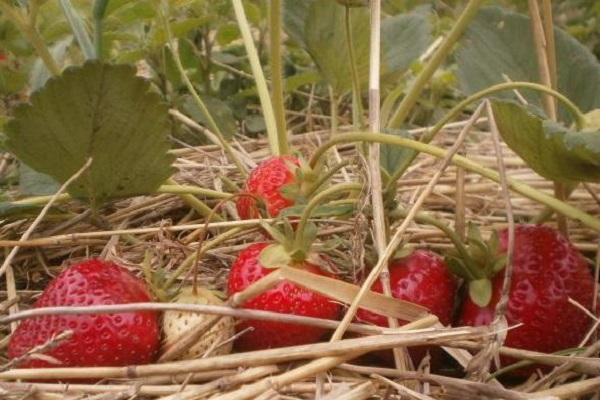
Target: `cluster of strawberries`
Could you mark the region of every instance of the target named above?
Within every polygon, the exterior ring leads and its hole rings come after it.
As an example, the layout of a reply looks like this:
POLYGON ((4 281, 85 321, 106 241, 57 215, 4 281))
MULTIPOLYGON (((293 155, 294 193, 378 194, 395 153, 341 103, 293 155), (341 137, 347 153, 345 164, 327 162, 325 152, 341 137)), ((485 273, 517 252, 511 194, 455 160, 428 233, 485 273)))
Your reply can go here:
MULTIPOLYGON (((592 308, 594 293, 594 279, 584 258, 570 242, 552 228, 540 225, 517 225, 514 237, 513 271, 506 316, 509 326, 519 326, 508 331, 505 346, 550 353, 580 345, 591 327, 591 318, 573 303, 588 310, 592 308)), ((72 337, 46 353, 64 366, 97 366, 141 364, 155 361, 160 348, 160 314, 149 311, 114 314, 82 315, 56 315, 32 318, 22 322, 11 338, 8 355, 13 358, 21 356, 65 329, 73 331, 72 337)), ((459 277, 452 273, 443 257, 428 250, 419 249, 389 264, 392 296, 427 307, 445 325, 487 325, 493 320, 496 306, 500 298, 504 279, 503 266, 493 261, 507 253, 508 231, 502 230, 492 245, 481 242, 475 243, 478 263, 493 266, 484 268, 485 279, 491 280, 491 294, 485 303, 471 297, 468 290, 459 290, 459 283, 481 278, 482 274, 464 273, 459 277)), ((68 268, 53 280, 38 300, 34 307, 136 303, 151 301, 146 284, 115 263, 92 260, 68 268)), ((284 209, 294 204, 294 200, 284 194, 283 188, 297 183, 294 169, 299 160, 289 157, 271 157, 259 165, 251 174, 244 189, 249 195, 237 199, 238 214, 243 218, 254 218, 260 215, 260 202, 264 203, 268 216, 275 217, 284 209)), ((341 305, 324 296, 288 282, 284 282, 244 303, 245 308, 329 319, 339 319, 343 309, 341 305)), ((303 344, 319 341, 326 333, 325 329, 272 321, 243 320, 236 324, 236 330, 245 332, 236 339, 236 349, 243 351, 303 344)), ((262 243, 255 243, 240 252, 229 273, 228 295, 238 293, 274 270, 261 264, 260 254, 270 244, 269 239, 262 243)), ((387 326, 387 318, 365 310, 359 310, 356 318, 358 322, 387 326)), ((292 266, 320 275, 332 276, 308 260, 295 260, 292 266)), ((31 358, 20 367, 37 367, 50 365, 47 358, 31 358)), ((410 349, 414 359, 417 363, 427 349, 410 349)), ((382 293, 382 282, 377 282, 371 289, 382 293)))

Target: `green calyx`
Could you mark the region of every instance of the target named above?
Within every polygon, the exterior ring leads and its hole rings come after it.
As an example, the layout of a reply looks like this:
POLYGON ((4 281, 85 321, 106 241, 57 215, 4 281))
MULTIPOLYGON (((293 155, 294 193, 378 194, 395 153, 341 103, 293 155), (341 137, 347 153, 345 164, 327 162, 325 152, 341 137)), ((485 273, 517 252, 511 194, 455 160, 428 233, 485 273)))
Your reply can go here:
POLYGON ((275 242, 264 249, 259 256, 259 260, 262 265, 267 268, 278 268, 284 266, 291 266, 309 261, 313 262, 315 257, 311 251, 312 247, 317 235, 317 226, 313 223, 307 223, 302 231, 295 231, 292 225, 288 220, 284 220, 283 224, 283 231, 265 223, 261 224, 262 228, 266 230, 275 242))
POLYGON ((500 251, 500 241, 497 232, 494 231, 487 241, 484 240, 478 227, 469 222, 466 241, 467 257, 464 254, 461 256, 458 251, 454 250, 449 251, 446 256, 446 262, 451 271, 455 274, 465 279, 468 283, 469 294, 471 298, 478 306, 483 307, 487 306, 491 300, 492 294, 492 286, 491 279, 498 273, 504 269, 507 259, 506 254, 500 251))
POLYGON ((301 204, 306 203, 311 194, 314 192, 318 185, 320 185, 319 178, 323 166, 319 166, 312 168, 304 158, 298 156, 299 166, 288 160, 285 161, 288 169, 294 173, 294 180, 293 182, 282 187, 281 192, 282 196, 289 200, 293 200, 295 204, 301 204))

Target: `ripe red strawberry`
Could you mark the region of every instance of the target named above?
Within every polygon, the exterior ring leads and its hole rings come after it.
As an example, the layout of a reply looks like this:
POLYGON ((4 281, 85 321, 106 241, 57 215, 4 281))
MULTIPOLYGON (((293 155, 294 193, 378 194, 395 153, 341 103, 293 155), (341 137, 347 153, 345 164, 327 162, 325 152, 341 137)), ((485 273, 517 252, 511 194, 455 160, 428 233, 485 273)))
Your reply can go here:
MULTIPOLYGON (((454 300, 457 287, 455 279, 440 256, 427 250, 416 250, 409 255, 393 261, 389 266, 391 291, 394 298, 409 301, 424 306, 437 316, 442 324, 447 325, 451 323, 454 300)), ((375 324, 379 326, 388 327, 388 318, 363 309, 359 309, 356 318, 359 322, 375 324)), ((409 349, 414 362, 418 364, 428 350, 434 354, 434 348, 422 347, 409 349)), ((378 281, 373 285, 372 290, 379 293, 383 293, 382 282, 378 281)), ((380 352, 379 355, 386 360, 391 360, 391 352, 380 352)), ((407 321, 398 321, 402 325, 407 321)))
MULTIPOLYGON (((339 315, 341 306, 326 297, 300 287, 290 282, 283 282, 274 288, 267 291, 243 304, 243 308, 272 311, 303 316, 331 319, 336 319, 339 315)), ((236 346, 239 350, 247 351, 312 343, 318 341, 326 331, 321 328, 269 321, 244 320, 236 326, 238 332, 250 327, 254 329, 240 336, 236 341, 236 346)), ((267 247, 269 243, 257 243, 251 245, 241 252, 231 269, 228 280, 228 291, 230 295, 241 291, 256 281, 269 274, 274 269, 264 267, 259 260, 260 252, 267 247)), ((326 275, 319 267, 305 260, 298 267, 315 274, 326 275)))
MULTIPOLYGON (((45 354, 59 360, 64 367, 111 366, 121 366, 154 362, 160 346, 159 314, 155 312, 130 312, 117 314, 55 315, 31 318, 23 321, 12 336, 9 344, 8 353, 10 358, 20 357, 35 346, 45 343, 54 335, 67 330, 73 330, 73 336, 45 354)), ((120 304, 151 301, 144 283, 123 268, 111 262, 97 259, 93 259, 72 266, 66 269, 51 282, 33 307, 74 306, 120 304)), ((22 368, 32 368, 57 366, 39 359, 33 359, 18 366, 22 368)))
MULTIPOLYGON (((591 320, 585 313, 569 302, 569 298, 589 309, 592 305, 594 282, 590 271, 584 259, 574 246, 557 231, 549 227, 537 225, 518 225, 516 229, 512 280, 506 317, 509 325, 523 324, 507 332, 506 346, 548 353, 578 346, 591 326, 591 320)), ((496 305, 500 298, 504 275, 503 270, 492 278, 492 298, 486 306, 479 306, 469 297, 465 300, 460 317, 460 323, 468 325, 486 325, 492 321, 496 305)), ((507 229, 500 233, 499 252, 506 253, 508 237, 507 229)))
MULTIPOLYGON (((282 192, 282 188, 295 182, 296 176, 290 166, 299 165, 299 161, 296 157, 290 156, 274 156, 263 161, 254 169, 251 172, 245 185, 244 192, 254 196, 263 201, 267 209, 268 216, 275 217, 281 212, 281 210, 294 204, 293 200, 285 197, 282 192)), ((252 219, 260 216, 256 199, 249 196, 240 196, 236 202, 238 213, 242 219, 252 219)))

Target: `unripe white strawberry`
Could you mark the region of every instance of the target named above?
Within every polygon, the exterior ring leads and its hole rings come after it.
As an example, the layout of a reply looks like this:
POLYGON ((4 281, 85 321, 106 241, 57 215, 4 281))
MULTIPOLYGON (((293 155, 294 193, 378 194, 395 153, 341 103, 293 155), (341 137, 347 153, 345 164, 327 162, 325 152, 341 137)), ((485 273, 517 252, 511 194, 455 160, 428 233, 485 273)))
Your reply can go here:
MULTIPOLYGON (((221 345, 233 336, 235 332, 234 327, 234 320, 230 317, 223 317, 191 347, 177 358, 182 360, 199 358, 212 348, 211 355, 221 355, 230 353, 232 348, 231 342, 221 345), (213 349, 214 345, 219 347, 213 349)), ((163 351, 169 348, 188 332, 193 328, 206 321, 211 316, 206 314, 178 311, 166 311, 163 316, 163 330, 164 336, 163 347, 163 351)), ((177 303, 188 304, 211 305, 223 305, 223 302, 212 291, 202 288, 196 288, 195 295, 192 287, 184 287, 173 301, 177 303)))

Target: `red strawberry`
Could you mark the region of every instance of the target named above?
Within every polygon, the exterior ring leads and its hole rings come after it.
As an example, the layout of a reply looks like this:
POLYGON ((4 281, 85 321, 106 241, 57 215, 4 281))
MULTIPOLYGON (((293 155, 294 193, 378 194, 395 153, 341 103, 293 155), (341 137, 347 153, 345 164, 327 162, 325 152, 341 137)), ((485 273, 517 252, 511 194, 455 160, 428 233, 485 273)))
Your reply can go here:
MULTIPOLYGON (((251 172, 247 180, 244 191, 249 194, 263 201, 267 208, 267 211, 270 217, 275 217, 279 214, 281 210, 292 205, 294 201, 285 197, 281 191, 284 186, 294 183, 296 177, 294 171, 290 170, 290 165, 299 165, 299 160, 292 156, 274 156, 263 161, 251 172)), ((260 216, 256 200, 249 196, 240 196, 236 202, 238 213, 242 219, 252 219, 260 216)))
MULTIPOLYGON (((569 298, 589 309, 592 305, 594 282, 590 271, 584 259, 574 246, 557 231, 549 227, 536 225, 518 225, 516 229, 512 280, 506 317, 509 325, 523 324, 507 332, 506 346, 548 353, 578 346, 591 326, 591 320, 585 313, 569 302, 569 298)), ((496 305, 499 299, 505 273, 501 272, 493 277, 491 299, 486 306, 477 305, 470 296, 464 302, 459 322, 468 325, 486 325, 492 321, 496 305)), ((500 233, 500 242, 499 251, 504 254, 507 248, 508 234, 506 229, 500 233)))
MULTIPOLYGON (((45 343, 54 335, 67 330, 73 330, 73 336, 45 354, 59 360, 64 367, 111 366, 120 366, 149 363, 154 361, 160 347, 159 314, 154 312, 131 312, 118 314, 56 315, 31 318, 23 321, 12 336, 9 344, 8 353, 10 358, 20 357, 35 346, 45 343)), ((70 267, 65 270, 51 282, 33 307, 74 306, 120 304, 151 301, 144 283, 123 268, 111 262, 97 259, 93 259, 70 267)), ((22 368, 50 367, 54 364, 38 359, 33 359, 18 366, 22 368)))
MULTIPOLYGON (((331 319, 337 318, 341 309, 340 305, 323 296, 288 282, 283 282, 277 286, 246 302, 243 308, 264 310, 303 316, 331 319)), ((245 320, 237 325, 237 330, 241 331, 249 327, 254 328, 239 337, 236 341, 236 346, 239 350, 247 351, 312 343, 318 341, 326 331, 322 328, 268 321, 245 320)), ((259 255, 269 244, 264 242, 251 245, 241 252, 231 269, 228 280, 228 290, 230 295, 242 291, 256 281, 271 273, 273 269, 264 267, 259 260, 259 255)), ((304 260, 298 267, 315 274, 326 275, 319 267, 304 260)))
MULTIPOLYGON (((424 306, 437 316, 442 324, 447 325, 451 323, 454 299, 456 291, 456 281, 441 257, 435 253, 425 250, 416 250, 406 257, 393 261, 389 267, 392 297, 408 301, 424 306)), ((365 322, 387 327, 388 323, 387 318, 363 309, 359 309, 356 318, 359 322, 365 322)), ((433 348, 419 347, 410 350, 414 362, 418 364, 428 350, 432 352, 433 348)), ((373 285, 372 290, 379 293, 383 293, 382 282, 378 281, 373 285)), ((391 360, 391 352, 381 352, 380 356, 386 360, 391 360)), ((407 321, 398 321, 403 325, 407 321)))

